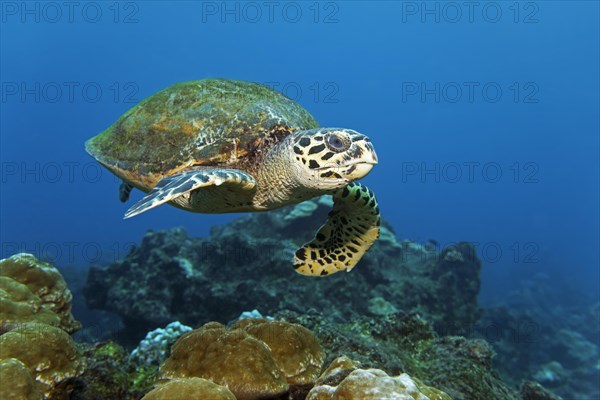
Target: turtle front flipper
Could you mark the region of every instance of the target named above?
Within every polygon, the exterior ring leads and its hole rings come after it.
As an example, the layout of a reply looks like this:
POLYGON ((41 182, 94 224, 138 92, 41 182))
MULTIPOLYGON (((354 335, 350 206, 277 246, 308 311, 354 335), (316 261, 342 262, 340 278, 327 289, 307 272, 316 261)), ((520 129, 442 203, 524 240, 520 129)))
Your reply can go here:
POLYGON ((129 218, 177 198, 199 188, 211 186, 218 186, 225 184, 238 186, 242 190, 250 190, 254 189, 256 185, 256 181, 253 176, 245 172, 235 169, 213 168, 205 168, 207 169, 196 170, 170 176, 159 181, 157 185, 143 198, 129 209, 124 216, 125 219, 129 218))
POLYGON ((334 206, 325 225, 321 227, 312 241, 306 244, 296 251, 293 266, 299 274, 314 276, 326 276, 339 271, 345 270, 350 271, 358 262, 379 236, 380 220, 380 213, 376 198, 372 191, 360 183, 351 183, 334 194, 334 206))

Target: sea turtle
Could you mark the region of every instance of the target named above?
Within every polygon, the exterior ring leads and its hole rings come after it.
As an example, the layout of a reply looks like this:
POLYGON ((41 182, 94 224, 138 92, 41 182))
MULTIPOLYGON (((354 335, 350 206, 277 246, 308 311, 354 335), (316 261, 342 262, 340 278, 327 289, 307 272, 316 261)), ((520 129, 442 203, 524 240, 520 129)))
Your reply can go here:
POLYGON ((126 202, 133 187, 148 194, 125 213, 126 219, 167 202, 185 210, 203 213, 249 212, 270 210, 304 201, 325 194, 333 195, 334 205, 326 223, 319 230, 314 239, 295 252, 293 266, 297 272, 306 275, 323 276, 343 270, 351 270, 378 237, 380 220, 379 208, 373 191, 354 181, 365 176, 378 161, 370 138, 353 130, 338 128, 320 128, 315 119, 301 106, 282 94, 261 84, 225 79, 206 79, 174 84, 144 100, 121 116, 111 127, 86 142, 86 151, 124 181, 120 188, 120 199, 126 202))

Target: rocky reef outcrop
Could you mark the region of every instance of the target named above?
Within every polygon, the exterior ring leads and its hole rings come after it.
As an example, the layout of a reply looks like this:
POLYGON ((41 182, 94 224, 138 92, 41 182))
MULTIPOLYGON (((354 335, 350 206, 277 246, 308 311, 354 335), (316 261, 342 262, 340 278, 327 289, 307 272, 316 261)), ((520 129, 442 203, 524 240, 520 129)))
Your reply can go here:
POLYGON ((516 391, 507 386, 492 366, 493 350, 484 340, 476 339, 472 340, 459 336, 439 336, 429 323, 416 314, 400 312, 375 319, 365 316, 356 318, 347 322, 331 322, 324 316, 316 314, 298 314, 291 312, 282 312, 275 316, 280 319, 301 324, 312 330, 318 338, 328 357, 326 363, 331 363, 336 356, 344 355, 359 364, 361 368, 380 369, 391 375, 406 373, 412 377, 416 377, 424 384, 441 390, 455 400, 482 399, 500 399, 515 400, 520 398, 516 391))
MULTIPOLYGON (((537 383, 528 381, 521 385, 520 393, 504 383, 492 366, 493 352, 486 341, 438 333, 419 313, 398 311, 398 306, 382 296, 371 298, 361 315, 343 311, 333 317, 327 314, 333 309, 281 310, 266 318, 255 318, 257 311, 246 312, 226 325, 212 321, 194 330, 176 321, 149 333, 131 353, 115 342, 77 343, 71 338, 70 332, 77 324, 70 313, 71 299, 58 271, 28 255, 18 255, 16 259, 25 257, 27 262, 8 261, 12 267, 4 274, 30 290, 11 283, 2 294, 3 298, 18 303, 16 310, 22 311, 28 305, 34 309, 47 306, 48 313, 9 312, 10 320, 0 333, 0 397, 30 400, 170 399, 235 400, 323 400, 396 398, 400 399, 445 400, 497 399, 502 400, 555 400, 559 399, 537 383), (51 279, 41 279, 47 285, 27 286, 32 281, 12 277, 43 276, 39 271, 51 271, 51 279), (15 294, 26 293, 23 298, 15 294)), ((433 265, 461 261, 466 251, 457 245, 457 253, 432 260, 433 265)), ((439 308, 429 307, 430 316, 440 316, 439 308)), ((572 340, 572 336, 564 335, 563 341, 572 340)), ((7 260, 0 260, 0 266, 6 265, 7 260)))
MULTIPOLYGON (((514 389, 505 384, 491 366, 493 352, 483 340, 470 340, 457 336, 439 337, 429 324, 413 314, 397 313, 375 319, 364 317, 351 322, 331 323, 326 316, 282 312, 273 320, 243 319, 227 327, 215 321, 181 335, 171 348, 170 355, 159 367, 145 362, 151 358, 126 356, 120 346, 110 343, 88 347, 86 354, 88 367, 81 379, 81 389, 73 394, 74 399, 91 399, 110 398, 135 399, 146 393, 145 399, 181 398, 232 399, 313 400, 402 398, 428 400, 477 400, 481 399, 516 400, 524 398, 514 389)), ((531 382, 522 390, 529 398, 554 400, 544 388, 531 382)))
MULTIPOLYGON (((586 309, 561 313, 552 312, 558 319, 540 318, 549 311, 542 311, 537 315, 531 313, 530 307, 524 308, 530 312, 525 313, 517 309, 505 307, 497 307, 486 309, 474 328, 474 334, 488 340, 496 352, 495 364, 505 381, 514 386, 519 385, 522 380, 534 379, 548 388, 562 394, 565 398, 592 399, 600 398, 600 364, 599 360, 600 332, 599 306, 592 306, 586 309)), ((534 386, 526 386, 528 394, 534 392, 534 386)))
POLYGON ((183 229, 147 233, 140 245, 134 248, 124 259, 106 267, 91 268, 84 292, 90 308, 112 311, 121 316, 126 328, 126 336, 137 342, 142 333, 176 320, 195 327, 209 320, 228 321, 233 319, 243 310, 259 309, 263 314, 273 314, 284 309, 301 313, 311 310, 322 312, 333 320, 347 320, 359 315, 381 316, 401 309, 417 311, 443 332, 449 334, 463 334, 479 317, 477 299, 481 264, 470 243, 458 243, 441 251, 409 241, 398 241, 389 225, 384 223, 380 239, 351 273, 339 274, 319 280, 298 275, 291 267, 293 251, 312 237, 321 223, 326 219, 329 208, 326 197, 269 213, 256 213, 213 229, 208 238, 190 238, 183 229))
MULTIPOLYGON (((193 327, 212 321, 224 323, 235 320, 242 310, 258 310, 264 315, 305 326, 314 332, 327 354, 326 366, 337 356, 347 355, 364 369, 379 369, 390 375, 384 381, 407 374, 425 385, 438 388, 454 399, 517 399, 521 396, 517 391, 522 379, 537 379, 532 371, 517 377, 498 374, 492 364, 496 353, 486 341, 488 323, 501 316, 482 310, 478 304, 481 264, 472 245, 463 241, 438 250, 433 243, 422 244, 398 239, 390 225, 383 221, 380 238, 351 273, 339 274, 320 279, 300 276, 290 267, 294 250, 310 239, 326 219, 331 205, 327 197, 317 199, 267 213, 255 213, 213 228, 207 238, 192 238, 181 228, 164 231, 149 231, 124 259, 107 266, 91 268, 83 291, 88 307, 116 313, 121 318, 125 328, 116 337, 123 346, 134 347, 147 332, 176 320, 193 327)), ((501 349, 495 364, 506 361, 506 365, 530 365, 525 347, 518 349, 507 346, 501 349), (511 351, 522 350, 518 354, 519 361, 510 360, 511 351)), ((301 386, 291 385, 288 390, 300 399, 308 394, 301 386)), ((540 393, 533 385, 523 385, 523 393, 540 393)), ((282 392, 284 383, 281 379, 272 386, 282 392)), ((242 333, 227 340, 242 340, 242 333)), ((205 379, 212 377, 200 374, 194 377, 205 379)), ((184 379, 174 375, 169 380, 184 379)))

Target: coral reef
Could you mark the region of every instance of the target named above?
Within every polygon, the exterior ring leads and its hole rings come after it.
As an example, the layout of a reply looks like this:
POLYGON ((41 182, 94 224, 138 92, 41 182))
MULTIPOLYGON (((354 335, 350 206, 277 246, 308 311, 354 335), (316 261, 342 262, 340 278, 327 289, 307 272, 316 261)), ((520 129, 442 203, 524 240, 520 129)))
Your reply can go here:
POLYGON ((519 395, 504 383, 492 367, 493 352, 484 340, 469 340, 462 337, 439 337, 428 323, 415 314, 398 313, 375 319, 364 317, 357 318, 350 322, 333 323, 319 314, 298 314, 291 312, 281 312, 275 317, 304 325, 315 333, 328 356, 328 361, 340 355, 345 355, 366 368, 374 368, 383 370, 392 375, 406 373, 421 380, 423 384, 443 391, 455 400, 501 399, 510 400, 519 399, 519 395))
POLYGON ((431 264, 430 276, 436 283, 435 300, 423 299, 422 304, 428 305, 427 314, 435 316, 431 320, 438 332, 446 334, 467 334, 470 327, 476 322, 480 315, 480 310, 477 302, 480 286, 479 274, 481 267, 481 263, 477 257, 475 249, 470 243, 461 242, 441 250, 436 262, 431 264))
POLYGON ((481 264, 472 245, 461 243, 438 252, 410 241, 399 242, 387 223, 383 223, 381 237, 350 274, 339 274, 323 279, 308 279, 295 273, 291 267, 293 250, 310 239, 329 211, 326 197, 268 213, 256 213, 213 229, 209 238, 190 238, 183 229, 147 233, 139 246, 134 248, 125 259, 103 268, 92 268, 84 291, 89 307, 116 312, 122 317, 126 329, 124 335, 132 339, 131 346, 142 338, 141 334, 175 320, 191 326, 197 326, 209 320, 229 321, 237 317, 240 311, 258 308, 265 314, 272 315, 281 310, 305 311, 310 309, 321 310, 335 320, 347 320, 359 315, 379 315, 403 309, 415 310, 432 322, 441 333, 462 334, 479 316, 477 297, 481 264), (232 279, 232 274, 245 277, 240 280, 232 279))
POLYGON ((237 323, 229 330, 225 326, 215 322, 208 323, 200 328, 182 335, 172 348, 170 356, 160 368, 159 384, 174 379, 197 377, 208 379, 231 390, 238 400, 249 400, 276 397, 289 391, 289 385, 312 385, 319 374, 325 356, 311 332, 299 325, 273 321, 245 319, 237 323))
POLYGON ((246 400, 273 397, 287 392, 288 385, 282 373, 278 368, 267 346, 263 343, 240 330, 227 332, 224 327, 206 326, 195 334, 186 335, 173 347, 171 356, 161 368, 159 378, 203 377, 227 387, 235 394, 236 398, 246 400))
MULTIPOLYGON (((544 337, 547 343, 554 343, 552 350, 531 341, 539 339, 528 328, 538 323, 532 315, 514 316, 481 309, 478 304, 481 263, 472 244, 461 242, 437 251, 434 245, 398 240, 389 224, 382 222, 380 238, 350 274, 339 274, 323 279, 310 279, 297 275, 290 266, 293 250, 310 239, 329 212, 330 198, 325 197, 267 213, 255 213, 212 229, 208 238, 192 238, 182 229, 147 233, 142 240, 124 259, 109 266, 91 268, 84 291, 89 307, 115 312, 122 318, 125 329, 119 335, 121 343, 132 347, 149 331, 175 320, 195 327, 212 320, 237 325, 240 310, 260 309, 264 314, 306 326, 314 332, 327 350, 328 359, 344 354, 370 368, 378 368, 392 375, 406 373, 442 390, 456 400, 485 398, 518 399, 516 389, 523 379, 545 379, 549 375, 541 367, 555 361, 579 378, 588 380, 599 368, 590 365, 592 357, 588 357, 584 368, 575 367, 581 355, 595 354, 590 344, 596 331, 591 327, 578 338, 573 329, 554 338, 544 337), (506 385, 492 367, 494 353, 484 340, 469 340, 455 335, 486 339, 492 342, 498 355, 494 361, 510 386, 506 385), (491 332, 489 323, 500 323, 501 332, 491 332), (517 339, 511 342, 512 328, 516 330, 517 339)), ((222 341, 232 349, 243 345, 254 349, 257 357, 265 355, 248 331, 229 332, 222 326, 212 328, 217 338, 210 336, 208 330, 201 335, 203 341, 212 342, 223 335, 222 341)), ((596 392, 585 385, 577 390, 559 374, 543 384, 582 395, 585 391, 596 392)), ((272 386, 284 390, 283 378, 274 372, 272 386)), ((308 387, 292 386, 289 392, 300 397, 308 387)), ((212 379, 209 375, 181 373, 168 377, 196 376, 212 379)))
POLYGON ((38 260, 31 254, 21 253, 0 261, 0 332, 7 331, 22 322, 40 322, 59 327, 69 333, 73 333, 80 328, 80 324, 73 317, 71 313, 71 305, 72 295, 60 273, 56 268, 49 264, 38 260))
POLYGON ((39 261, 32 254, 21 253, 0 261, 0 368, 2 376, 2 398, 29 399, 66 399, 76 386, 76 380, 84 371, 85 363, 81 358, 75 344, 69 335, 79 329, 81 325, 74 318, 71 312, 72 295, 59 271, 50 264, 39 261))
POLYGON ((70 399, 76 400, 126 399, 133 398, 129 396, 130 388, 130 377, 126 370, 126 354, 123 348, 112 342, 107 342, 94 345, 82 345, 82 355, 86 361, 87 366, 86 369, 79 379, 78 384, 70 399))
POLYGON ((336 386, 354 370, 358 369, 361 364, 344 355, 342 355, 334 359, 325 370, 324 370, 315 383, 315 386, 325 385, 336 386))
MULTIPOLYGON (((387 399, 410 400, 452 400, 448 395, 436 389, 420 385, 416 382, 407 374, 402 374, 396 377, 391 377, 383 371, 376 369, 354 369, 342 380, 335 387, 324 384, 315 386, 308 394, 306 400, 376 400, 387 399)), ((323 381, 329 378, 324 376, 323 381)))
POLYGON ((267 345, 278 367, 290 385, 312 385, 320 374, 325 355, 312 332, 300 325, 277 321, 270 321, 259 319, 243 319, 232 326, 232 329, 240 329, 267 345))
POLYGON ((30 371, 21 361, 13 358, 9 358, 0 361, 0 399, 37 400, 42 400, 42 395, 37 389, 30 371))
POLYGON ((208 380, 200 378, 186 378, 173 380, 158 386, 143 397, 143 400, 237 400, 231 392, 226 388, 216 384, 208 380))
POLYGON ((251 311, 243 311, 238 318, 237 318, 231 322, 230 323, 232 324, 239 321, 243 319, 251 318, 252 319, 259 319, 274 320, 274 318, 270 316, 264 316, 256 309, 255 309, 251 311))
POLYGON ((82 375, 78 378, 76 387, 71 395, 70 400, 103 400, 108 399, 131 400, 138 400, 153 387, 158 370, 158 366, 148 365, 141 363, 132 362, 124 348, 111 341, 94 344, 81 344, 82 354, 87 366, 82 375))
POLYGON ((561 400, 561 397, 557 396, 546 389, 536 382, 530 381, 525 381, 521 386, 520 392, 522 400, 561 400))
POLYGON ((170 348, 181 335, 192 330, 192 328, 177 321, 168 324, 165 328, 158 328, 149 332, 146 336, 130 354, 130 359, 134 362, 139 364, 159 366, 167 358, 170 348))
POLYGON ((59 328, 39 323, 24 323, 0 336, 0 360, 17 359, 27 367, 35 381, 37 390, 47 399, 62 398, 72 391, 75 379, 82 374, 85 368, 85 364, 78 354, 75 344, 67 333, 59 328))
POLYGON ((381 238, 351 274, 341 274, 324 279, 309 279, 297 275, 289 265, 294 248, 308 240, 327 215, 329 200, 325 197, 290 208, 252 215, 213 229, 209 238, 189 238, 183 229, 148 233, 125 259, 103 268, 91 268, 84 291, 89 305, 120 314, 125 330, 112 336, 101 326, 94 338, 110 336, 119 342, 75 343, 69 335, 80 329, 72 314, 72 294, 57 269, 24 253, 0 261, 0 394, 1 398, 94 400, 107 399, 237 399, 318 400, 383 398, 478 400, 555 400, 559 398, 539 383, 567 398, 599 398, 600 303, 591 304, 586 312, 575 312, 579 301, 575 296, 566 306, 544 311, 543 297, 558 299, 541 277, 524 288, 521 295, 513 293, 505 306, 481 310, 477 303, 481 264, 470 244, 460 243, 437 251, 428 245, 398 240, 388 224, 382 224, 381 238), (210 319, 229 324, 213 322, 192 330, 210 319))
POLYGON ((0 331, 4 332, 12 329, 21 323, 28 322, 39 322, 54 326, 61 326, 61 318, 55 313, 43 305, 41 299, 32 293, 28 286, 24 285, 13 279, 5 276, 0 276, 0 331))
POLYGON ((497 354, 495 364, 505 381, 515 387, 523 380, 535 380, 565 398, 600 398, 600 370, 598 362, 598 338, 594 339, 593 334, 585 335, 579 332, 592 332, 594 326, 593 307, 589 312, 590 317, 584 317, 581 312, 576 317, 570 313, 559 320, 555 321, 542 315, 536 320, 531 312, 524 313, 505 307, 487 308, 474 328, 474 335, 482 338, 490 342, 497 354), (565 327, 565 321, 572 320, 571 327, 565 327), (574 322, 581 321, 581 328, 574 322))
MULTIPOLYGON (((383 398, 445 400, 497 399, 502 400, 556 400, 554 395, 535 382, 527 382, 521 386, 520 394, 506 385, 492 367, 494 353, 484 340, 441 335, 420 314, 397 311, 403 305, 381 287, 365 295, 360 312, 352 313, 353 302, 340 285, 349 282, 342 279, 330 286, 324 281, 310 280, 319 294, 305 293, 307 300, 335 288, 343 300, 324 297, 326 306, 316 311, 317 303, 302 312, 273 307, 278 312, 267 319, 257 319, 258 311, 244 313, 227 326, 214 321, 194 330, 176 321, 149 333, 131 354, 115 342, 76 345, 63 327, 71 319, 69 291, 57 274, 50 273, 52 285, 32 285, 46 275, 37 270, 25 274, 20 269, 30 270, 31 263, 18 262, 19 268, 2 270, 7 273, 0 277, 0 294, 11 306, 4 310, 7 328, 0 338, 0 375, 3 379, 0 394, 6 398, 91 400, 112 399, 152 399, 300 400, 379 399, 383 398), (342 300, 347 302, 341 313, 335 315, 334 306, 342 306, 342 300), (322 366, 330 365, 322 374, 322 366), (46 296, 54 291, 56 296, 46 296)), ((469 246, 460 244, 433 257, 423 246, 409 242, 397 243, 390 233, 387 243, 410 259, 425 254, 425 264, 419 264, 413 259, 405 264, 427 266, 427 273, 440 279, 447 287, 438 291, 441 297, 455 296, 462 286, 453 280, 455 275, 477 276, 476 264, 468 262, 469 246), (449 263, 461 263, 461 269, 455 272, 449 263)), ((592 363, 597 355, 593 344, 585 337, 570 330, 558 330, 552 343, 554 354, 562 354, 559 363, 551 355, 536 376, 542 381, 551 376, 558 382, 564 382, 567 367, 571 369, 579 362, 592 363)), ((207 271, 198 271, 190 259, 215 256, 180 252, 185 243, 172 243, 170 248, 144 249, 166 260, 168 251, 175 249, 172 260, 188 279, 206 279, 207 271)), ((424 309, 439 328, 451 327, 448 319, 454 312, 474 318, 478 313, 475 307, 463 307, 459 312, 433 302, 424 309)), ((358 281, 366 287, 377 271, 371 270, 358 281)), ((287 230, 296 218, 310 218, 301 213, 280 224, 287 230)), ((421 288, 427 288, 425 274, 419 276, 421 288)), ((212 292, 212 296, 224 296, 219 285, 212 292)), ((169 237, 165 234, 150 234, 146 238, 169 237)), ((484 314, 484 318, 499 318, 499 314, 484 314)), ((175 290, 164 284, 163 294, 175 290)), ((44 265, 41 271, 53 271, 50 266, 44 265)), ((232 299, 227 307, 233 308, 237 302, 232 299)), ((377 252, 382 261, 389 256, 377 252)), ((288 285, 288 291, 299 290, 288 285)), ((287 304, 285 295, 280 301, 287 304)))

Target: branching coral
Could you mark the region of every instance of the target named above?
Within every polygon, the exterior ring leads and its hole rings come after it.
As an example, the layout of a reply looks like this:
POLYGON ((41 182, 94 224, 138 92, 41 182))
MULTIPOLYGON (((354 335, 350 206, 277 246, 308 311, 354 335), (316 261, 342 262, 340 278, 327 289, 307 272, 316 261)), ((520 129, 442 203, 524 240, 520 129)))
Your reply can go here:
POLYGON ((166 358, 170 347, 182 334, 192 330, 192 328, 177 321, 168 324, 165 328, 158 328, 152 331, 148 332, 146 336, 131 353, 130 360, 137 363, 147 365, 160 365, 166 358))

